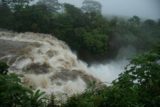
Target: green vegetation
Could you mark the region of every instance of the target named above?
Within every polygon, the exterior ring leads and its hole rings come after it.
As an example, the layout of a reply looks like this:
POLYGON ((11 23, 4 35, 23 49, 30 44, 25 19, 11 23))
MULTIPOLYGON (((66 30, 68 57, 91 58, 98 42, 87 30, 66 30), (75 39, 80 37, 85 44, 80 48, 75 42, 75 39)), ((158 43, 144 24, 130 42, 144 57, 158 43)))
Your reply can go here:
POLYGON ((129 20, 125 20, 118 18, 108 19, 101 15, 101 5, 99 2, 88 0, 84 0, 82 8, 78 8, 72 5, 68 4, 62 4, 58 3, 58 0, 40 0, 37 4, 29 5, 31 0, 1 0, 0 5, 0 28, 2 28, 16 31, 21 32, 31 31, 32 32, 49 33, 55 36, 64 41, 74 50, 76 50, 77 54, 83 59, 83 56, 89 57, 93 56, 95 58, 101 56, 115 56, 120 48, 126 46, 130 45, 135 47, 139 50, 148 50, 154 45, 158 43, 160 39, 160 26, 159 21, 149 20, 142 21, 139 17, 135 16, 129 20))
POLYGON ((2 75, 6 75, 8 72, 8 65, 6 63, 2 62, 0 62, 0 74, 2 75))
MULTIPOLYGON (((12 30, 19 32, 24 32, 28 31, 53 34, 53 35, 69 44, 72 49, 77 51, 77 53, 81 56, 82 53, 88 55, 87 57, 92 55, 94 56, 102 56, 111 55, 115 56, 120 48, 130 45, 135 47, 139 51, 145 51, 152 48, 152 47, 160 42, 160 20, 158 21, 150 20, 150 19, 142 21, 139 17, 135 16, 127 20, 122 19, 118 18, 108 19, 101 15, 101 6, 98 2, 90 1, 85 0, 81 9, 69 4, 59 4, 57 0, 48 0, 45 3, 44 0, 40 0, 37 4, 29 5, 31 0, 0 0, 0 28, 12 30)), ((61 106, 68 107, 160 107, 160 47, 157 48, 145 54, 138 56, 131 60, 130 64, 126 67, 125 72, 119 75, 119 78, 114 81, 111 86, 96 88, 98 87, 93 87, 86 90, 86 92, 79 95, 76 95, 68 99, 68 101, 61 106)), ((23 86, 20 77, 14 74, 7 74, 8 70, 8 66, 4 63, 0 63, 0 106, 3 107, 55 107, 54 96, 51 96, 50 102, 44 97, 44 93, 38 90, 34 92, 30 89, 23 86)))
POLYGON ((1 62, 0 63, 0 107, 46 107, 47 100, 45 99, 44 94, 45 94, 44 92, 40 92, 40 90, 35 91, 35 92, 28 88, 22 85, 21 79, 16 75, 14 74, 7 74, 8 70, 7 71, 8 67, 5 63, 1 62))
POLYGON ((114 81, 113 80, 112 86, 110 86, 98 89, 99 88, 94 88, 90 90, 89 89, 84 93, 80 95, 76 95, 68 99, 67 103, 63 106, 66 107, 159 107, 160 105, 160 47, 157 47, 156 49, 150 52, 138 56, 131 60, 130 64, 127 66, 125 72, 119 75, 119 78, 114 81))
MULTIPOLYGON (((159 107, 160 105, 160 45, 153 50, 147 53, 137 56, 131 60, 130 64, 125 68, 125 72, 119 75, 117 79, 113 81, 111 86, 106 86, 108 87, 102 86, 98 87, 93 84, 83 93, 78 95, 75 95, 69 98, 68 99, 66 103, 61 105, 63 107, 159 107)), ((52 94, 50 99, 46 99, 43 95, 45 93, 38 91, 34 92, 31 90, 23 86, 18 76, 14 74, 6 74, 6 68, 8 68, 5 63, 0 63, 0 71, 3 71, 0 75, 0 105, 3 107, 18 107, 16 106, 23 107, 57 107, 55 101, 54 102, 54 97, 52 94)))

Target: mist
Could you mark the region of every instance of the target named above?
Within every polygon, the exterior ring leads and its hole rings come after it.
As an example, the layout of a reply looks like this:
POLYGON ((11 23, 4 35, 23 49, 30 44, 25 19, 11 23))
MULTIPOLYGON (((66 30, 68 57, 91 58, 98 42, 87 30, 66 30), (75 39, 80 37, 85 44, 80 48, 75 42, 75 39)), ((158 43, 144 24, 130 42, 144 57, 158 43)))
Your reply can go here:
MULTIPOLYGON (((151 19, 155 20, 160 19, 160 0, 96 0, 99 1, 102 5, 102 14, 105 16, 113 16, 127 18, 125 17, 129 18, 133 16, 137 16, 141 18, 142 19, 151 19)), ((125 46, 127 47, 122 47, 119 51, 116 58, 108 62, 106 59, 106 63, 97 63, 91 64, 91 66, 89 68, 91 74, 99 79, 108 85, 110 85, 110 83, 117 78, 118 78, 118 75, 123 72, 126 65, 129 64, 129 59, 136 55, 137 51, 133 46, 125 46)), ((60 3, 69 3, 74 5, 80 8, 81 7, 84 0, 59 0, 60 3)))
MULTIPOLYGON (((160 0, 96 0, 99 1, 102 5, 102 14, 108 16, 115 16, 126 17, 130 17, 135 16, 135 15, 145 19, 152 19, 156 20, 160 18, 160 0)), ((59 2, 64 3, 69 3, 74 5, 78 7, 81 7, 82 5, 83 0, 59 0, 59 2)))
POLYGON ((103 82, 108 85, 111 85, 112 81, 116 79, 117 77, 118 79, 118 75, 124 71, 124 67, 129 63, 129 61, 125 59, 120 59, 122 60, 119 60, 115 61, 117 60, 112 60, 111 62, 104 64, 93 64, 90 68, 89 66, 89 70, 90 70, 92 75, 99 79, 103 82))
MULTIPOLYGON (((156 20, 160 18, 160 1, 158 0, 96 0, 99 1, 102 5, 102 13, 104 16, 108 16, 127 17, 129 18, 136 15, 142 19, 151 19, 156 20)), ((112 61, 107 61, 107 58, 105 63, 97 63, 91 64, 91 66, 89 68, 91 74, 99 79, 108 85, 110 85, 110 83, 117 78, 118 78, 118 75, 123 72, 126 65, 129 64, 129 59, 136 55, 136 49, 132 46, 125 46, 127 47, 122 47, 119 51, 116 58, 111 60, 112 61)), ((60 3, 69 3, 75 5, 75 6, 80 8, 81 7, 84 0, 59 0, 60 3)))

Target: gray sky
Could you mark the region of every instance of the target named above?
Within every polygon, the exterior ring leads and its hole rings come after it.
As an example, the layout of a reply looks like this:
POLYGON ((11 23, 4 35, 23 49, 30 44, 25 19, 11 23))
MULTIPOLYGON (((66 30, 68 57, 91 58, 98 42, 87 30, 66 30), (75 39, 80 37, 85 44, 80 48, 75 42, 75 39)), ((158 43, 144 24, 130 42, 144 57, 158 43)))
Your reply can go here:
MULTIPOLYGON (((98 1, 102 4, 103 8, 102 6, 102 12, 104 15, 123 16, 128 16, 132 17, 132 16, 136 15, 143 18, 158 19, 160 18, 160 0, 96 0, 98 1)), ((59 2, 64 2, 73 4, 77 6, 77 7, 81 7, 83 0, 59 0, 59 2)))

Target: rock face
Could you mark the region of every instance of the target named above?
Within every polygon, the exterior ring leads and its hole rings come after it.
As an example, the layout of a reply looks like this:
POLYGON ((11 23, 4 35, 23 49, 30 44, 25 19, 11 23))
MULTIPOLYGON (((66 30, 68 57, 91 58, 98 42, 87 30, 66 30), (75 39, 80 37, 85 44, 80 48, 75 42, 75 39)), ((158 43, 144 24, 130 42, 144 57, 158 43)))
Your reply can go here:
POLYGON ((57 97, 58 98, 63 95, 70 96, 74 94, 83 92, 91 82, 96 81, 94 82, 99 83, 99 80, 90 75, 89 76, 88 70, 86 64, 79 60, 78 60, 76 55, 72 53, 68 46, 63 42, 50 35, 35 33, 20 33, 6 32, 0 31, 0 60, 2 61, 6 61, 9 66, 10 64, 9 72, 13 72, 22 75, 22 80, 24 84, 34 89, 40 89, 44 91, 48 94, 54 93, 57 97))

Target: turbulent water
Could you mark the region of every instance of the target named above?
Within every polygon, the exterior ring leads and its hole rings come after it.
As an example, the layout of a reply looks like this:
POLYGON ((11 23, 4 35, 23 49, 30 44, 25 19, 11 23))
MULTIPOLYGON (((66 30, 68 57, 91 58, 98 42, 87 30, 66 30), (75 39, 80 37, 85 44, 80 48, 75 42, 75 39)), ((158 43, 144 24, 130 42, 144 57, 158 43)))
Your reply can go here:
POLYGON ((124 67, 128 64, 128 60, 126 60, 125 58, 123 59, 110 61, 110 62, 103 64, 91 64, 93 65, 89 67, 89 70, 91 74, 97 78, 99 78, 101 81, 102 82, 106 84, 107 85, 111 85, 112 81, 118 78, 118 75, 124 71, 124 67))
MULTIPOLYGON (((46 92, 46 94, 51 95, 52 93, 56 96, 57 100, 63 100, 72 95, 75 94, 84 92, 86 88, 90 85, 94 83, 99 86, 99 85, 111 83, 111 81, 117 78, 118 74, 122 72, 124 67, 128 62, 126 59, 121 57, 114 61, 109 62, 105 64, 93 64, 88 68, 87 64, 78 59, 77 57, 64 42, 61 41, 50 35, 37 33, 17 33, 5 31, 0 31, 0 61, 5 61, 10 66, 9 71, 11 73, 16 73, 22 77, 22 81, 25 85, 34 89, 40 89, 46 92)), ((125 50, 121 50, 122 54, 124 55, 125 50)), ((129 52, 133 53, 132 51, 129 52)), ((131 47, 128 48, 131 49, 131 47)))
POLYGON ((23 33, 3 32, 1 30, 0 35, 0 60, 2 61, 6 61, 9 66, 10 64, 9 72, 13 72, 18 74, 22 76, 22 80, 24 84, 32 88, 33 89, 40 89, 46 92, 48 95, 52 93, 56 95, 59 98, 66 96, 70 96, 74 94, 83 92, 87 87, 88 85, 94 81, 96 81, 96 84, 99 84, 101 82, 96 78, 94 77, 89 74, 90 73, 86 65, 86 64, 79 60, 78 60, 76 55, 72 53, 68 46, 63 42, 57 39, 50 35, 34 33, 23 33))
POLYGON ((117 56, 113 59, 104 63, 103 64, 99 63, 92 64, 89 68, 90 73, 97 78, 98 78, 103 82, 108 85, 110 85, 112 81, 118 78, 118 75, 124 71, 125 66, 129 64, 129 60, 133 57, 138 53, 136 49, 132 46, 129 45, 129 46, 124 47, 120 48, 117 54, 117 56))

